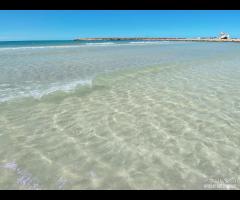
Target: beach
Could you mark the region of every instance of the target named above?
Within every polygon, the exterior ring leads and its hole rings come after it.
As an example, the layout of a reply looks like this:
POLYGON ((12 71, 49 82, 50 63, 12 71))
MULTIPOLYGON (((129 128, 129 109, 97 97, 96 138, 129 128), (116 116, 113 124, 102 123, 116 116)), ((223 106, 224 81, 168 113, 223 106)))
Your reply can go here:
MULTIPOLYGON (((180 41, 82 41, 15 43, 0 44, 0 178, 0 189, 205 189, 217 177, 239 179, 240 147, 240 45, 234 42, 211 42, 185 41, 180 41)), ((239 190, 239 184, 231 186, 239 190)))

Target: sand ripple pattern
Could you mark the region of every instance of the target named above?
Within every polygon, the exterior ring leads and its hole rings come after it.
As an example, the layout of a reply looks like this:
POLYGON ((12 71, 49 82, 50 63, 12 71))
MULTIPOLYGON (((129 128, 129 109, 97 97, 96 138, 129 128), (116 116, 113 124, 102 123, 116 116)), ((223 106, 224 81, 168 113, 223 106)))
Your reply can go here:
MULTIPOLYGON (((204 185, 209 179, 218 178, 232 178, 239 179, 240 148, 240 75, 239 58, 234 55, 230 55, 217 59, 198 59, 179 62, 170 62, 139 68, 123 69, 108 73, 96 75, 91 85, 82 86, 70 92, 58 92, 44 96, 39 99, 27 98, 17 101, 0 103, 0 189, 203 189, 204 185)), ((235 189, 240 189, 238 183, 235 189)))

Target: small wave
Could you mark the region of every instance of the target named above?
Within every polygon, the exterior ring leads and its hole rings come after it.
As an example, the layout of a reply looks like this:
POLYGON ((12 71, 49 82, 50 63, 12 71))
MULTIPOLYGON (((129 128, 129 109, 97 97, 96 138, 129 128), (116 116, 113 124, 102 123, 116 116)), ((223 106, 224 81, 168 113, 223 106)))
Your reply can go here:
MULTIPOLYGON (((26 90, 21 89, 17 90, 16 88, 12 89, 12 93, 10 89, 10 95, 6 95, 1 97, 0 100, 0 102, 4 102, 20 98, 27 97, 32 97, 38 99, 42 98, 44 96, 58 91, 69 92, 73 90, 77 87, 79 86, 90 85, 91 87, 92 83, 92 80, 90 79, 88 80, 79 80, 68 83, 63 84, 57 83, 50 84, 50 85, 48 88, 42 89, 27 88, 26 90)), ((39 88, 39 86, 37 87, 38 88, 39 88)), ((36 86, 34 87, 36 88, 36 86)))
POLYGON ((31 46, 25 47, 1 47, 0 49, 1 51, 5 50, 3 51, 8 50, 21 50, 36 49, 50 49, 65 48, 78 48, 83 46, 85 45, 60 45, 62 46, 58 45, 56 46, 33 46, 29 47, 31 46))
POLYGON ((128 42, 131 44, 163 44, 169 41, 137 41, 135 42, 128 42))
POLYGON ((74 90, 77 86, 82 85, 80 86, 88 85, 92 85, 92 80, 78 80, 80 81, 76 81, 69 83, 61 85, 62 84, 53 84, 47 89, 43 91, 35 90, 33 90, 29 93, 35 98, 42 98, 44 96, 57 91, 61 91, 68 92, 74 90))
POLYGON ((55 49, 72 48, 78 48, 88 46, 99 46, 112 45, 116 45, 116 43, 110 42, 103 42, 101 43, 87 43, 79 45, 64 45, 48 46, 27 46, 23 47, 25 46, 19 47, 0 47, 0 51, 11 50, 26 50, 43 49, 55 49))
POLYGON ((95 46, 102 45, 100 46, 109 45, 119 45, 119 44, 112 42, 102 42, 98 43, 86 43, 85 45, 90 46, 94 45, 92 46, 97 45, 95 46))
POLYGON ((31 46, 13 47, 0 47, 0 51, 13 50, 22 50, 47 49, 56 49, 73 48, 81 48, 86 47, 103 46, 117 46, 134 45, 140 45, 157 44, 162 44, 171 43, 168 41, 133 41, 131 42, 118 43, 112 42, 98 42, 86 43, 79 45, 65 45, 47 46, 31 46))

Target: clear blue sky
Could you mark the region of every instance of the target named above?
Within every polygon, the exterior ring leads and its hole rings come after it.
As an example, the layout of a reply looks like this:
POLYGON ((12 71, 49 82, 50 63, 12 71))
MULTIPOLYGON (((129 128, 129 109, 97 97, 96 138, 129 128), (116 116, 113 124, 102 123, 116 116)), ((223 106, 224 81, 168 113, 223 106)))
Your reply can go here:
POLYGON ((192 11, 169 10, 155 11, 151 10, 145 11, 131 10, 104 10, 94 11, 81 10, 63 11, 59 10, 51 11, 28 10, 24 11, 14 11, 0 10, 0 40, 31 40, 72 39, 78 37, 108 37, 112 36, 121 37, 127 36, 166 37, 187 37, 210 36, 216 36, 219 32, 224 31, 229 32, 232 37, 240 37, 240 11, 235 11, 231 10, 227 11, 202 11, 198 10, 192 11))

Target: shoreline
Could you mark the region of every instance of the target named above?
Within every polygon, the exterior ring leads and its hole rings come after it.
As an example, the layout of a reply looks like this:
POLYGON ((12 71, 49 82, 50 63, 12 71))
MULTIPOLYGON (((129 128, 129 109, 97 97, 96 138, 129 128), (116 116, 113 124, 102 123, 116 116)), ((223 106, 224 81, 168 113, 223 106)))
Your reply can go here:
POLYGON ((204 38, 200 39, 196 38, 121 38, 115 37, 117 38, 79 38, 72 40, 75 41, 126 41, 130 40, 135 41, 181 41, 198 42, 240 42, 240 39, 226 39, 212 38, 214 39, 208 38, 204 38))

